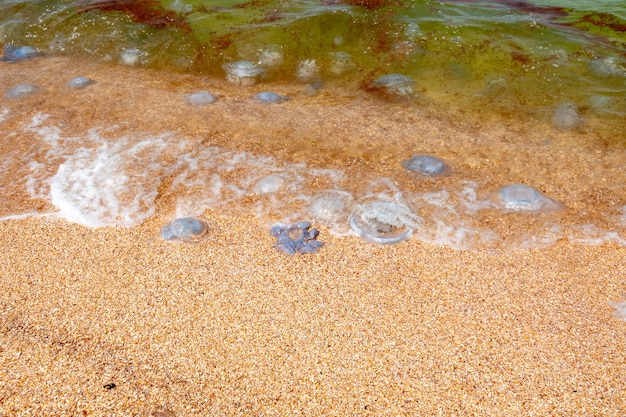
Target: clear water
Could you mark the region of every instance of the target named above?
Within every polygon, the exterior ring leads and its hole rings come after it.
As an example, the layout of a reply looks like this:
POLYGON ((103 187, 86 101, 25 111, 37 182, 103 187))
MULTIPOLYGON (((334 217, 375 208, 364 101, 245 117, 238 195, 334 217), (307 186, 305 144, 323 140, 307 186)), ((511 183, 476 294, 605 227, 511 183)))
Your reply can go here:
MULTIPOLYGON (((234 213, 243 206, 266 222, 302 220, 315 197, 330 192, 349 193, 357 202, 374 199, 403 202, 425 220, 412 237, 462 248, 514 242, 513 246, 541 246, 565 237, 584 244, 625 243, 626 203, 620 177, 626 162, 626 9, 624 1, 383 1, 215 1, 197 0, 151 1, 13 1, 0 3, 0 41, 5 45, 30 45, 43 54, 31 61, 0 63, 4 90, 22 84, 47 85, 20 101, 5 101, 0 122, 6 144, 2 164, 4 190, 18 186, 21 191, 10 191, 0 213, 5 219, 21 215, 51 213, 87 226, 133 226, 155 215, 198 216, 208 209, 231 205, 234 213), (464 119, 500 125, 536 126, 542 133, 502 134, 496 144, 461 136, 443 143, 432 134, 431 142, 401 137, 403 131, 419 137, 408 119, 425 109, 442 118, 441 124, 464 119), (511 182, 534 186, 568 208, 562 214, 552 213, 530 218, 498 212, 492 195, 511 182), (414 178, 402 170, 401 162, 416 153, 437 155, 451 164, 451 172, 434 182, 414 178), (256 88, 228 85, 223 64, 248 60, 264 68, 256 88), (388 97, 372 82, 387 74, 402 74, 415 81, 409 97, 388 97), (217 129, 204 121, 209 115, 227 124, 229 117, 243 121, 249 136, 240 139, 237 122, 222 128, 227 139, 207 140, 193 128, 217 129), (344 120, 362 117, 373 127, 352 125, 355 142, 338 145, 315 130, 334 132, 344 120), (266 89, 294 98, 290 101, 259 109, 247 99, 266 89), (170 128, 161 127, 145 114, 121 111, 126 93, 129 106, 169 112, 170 128), (190 110, 183 98, 205 89, 218 96, 217 102, 190 110), (71 96, 59 87, 78 75, 95 82, 71 96), (264 131, 295 130, 288 145, 273 137, 262 144, 255 138, 271 136, 264 131), (161 96, 180 101, 181 110, 157 107, 161 96), (282 179, 270 192, 257 192, 267 177, 282 179), (323 116, 325 98, 343 118, 323 116), (87 109, 97 101, 109 118, 87 109), (358 186, 349 179, 355 169, 363 180, 358 186), (371 135, 375 126, 393 137, 371 135), (121 81, 108 83, 100 70, 121 81), (20 148, 14 145, 15 137, 27 141, 20 148), (286 157, 291 149, 299 158, 286 157), (265 126, 255 114, 263 114, 265 126), (298 118, 298 127, 288 117, 298 118)), ((350 234, 347 215, 326 225, 337 234, 350 234)))

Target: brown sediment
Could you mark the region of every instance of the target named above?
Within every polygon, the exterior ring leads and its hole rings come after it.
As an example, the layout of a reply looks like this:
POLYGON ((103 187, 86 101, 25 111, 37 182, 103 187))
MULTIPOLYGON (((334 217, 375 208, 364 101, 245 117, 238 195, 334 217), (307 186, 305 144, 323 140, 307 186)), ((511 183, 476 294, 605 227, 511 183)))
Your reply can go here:
POLYGON ((157 0, 77 0, 75 4, 79 12, 85 12, 93 10, 97 10, 105 12, 116 11, 126 12, 135 22, 159 29, 166 28, 178 28, 187 31, 191 30, 185 19, 174 12, 169 10, 165 10, 157 0))

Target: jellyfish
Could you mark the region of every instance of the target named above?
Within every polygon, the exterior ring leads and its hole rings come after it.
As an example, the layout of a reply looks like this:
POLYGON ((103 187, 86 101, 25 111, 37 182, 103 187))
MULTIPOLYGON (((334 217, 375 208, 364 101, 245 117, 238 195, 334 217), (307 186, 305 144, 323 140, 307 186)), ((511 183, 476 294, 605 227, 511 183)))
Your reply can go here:
POLYGON ((277 239, 275 247, 283 252, 292 255, 299 253, 316 253, 323 244, 323 242, 316 240, 319 234, 318 228, 311 228, 311 222, 303 221, 293 224, 283 224, 279 223, 274 225, 270 228, 270 234, 277 239))
POLYGON ((185 95, 185 101, 192 105, 198 106, 202 106, 214 103, 217 100, 215 96, 205 91, 202 91, 191 94, 185 95))
POLYGON ((504 187, 499 190, 496 195, 496 204, 503 209, 519 212, 534 212, 559 209, 561 205, 532 187, 522 184, 513 184, 504 187))
POLYGON ((422 221, 421 217, 414 214, 403 204, 390 201, 375 200, 364 203, 357 207, 352 213, 349 220, 350 225, 353 231, 363 239, 372 243, 383 244, 393 244, 401 242, 411 237, 414 230, 422 221))
POLYGON ((205 222, 201 220, 193 218, 179 218, 168 224, 161 229, 161 235, 165 240, 176 241, 191 242, 189 243, 197 242, 205 238, 208 232, 208 228, 205 222))
POLYGON ((0 58, 0 61, 7 61, 12 63, 31 58, 40 55, 37 49, 30 46, 22 46, 18 47, 9 45, 5 47, 4 56, 0 58))
POLYGON ((68 86, 75 89, 81 89, 86 88, 86 87, 95 83, 95 81, 85 77, 79 76, 68 80, 67 85, 68 86))
POLYGON ((412 85, 415 84, 415 81, 409 77, 401 74, 390 74, 379 78, 373 81, 372 84, 373 87, 382 89, 386 91, 387 93, 402 96, 407 96, 413 93, 412 85))
POLYGON ((434 156, 422 155, 414 155, 409 159, 403 162, 402 163, 403 167, 409 171, 430 176, 438 176, 444 174, 448 168, 444 162, 434 156))
POLYGON ((35 92, 38 90, 38 87, 30 84, 22 84, 14 87, 8 90, 5 95, 8 98, 17 98, 25 96, 35 92))
POLYGON ((254 96, 254 100, 261 103, 281 103, 281 102, 290 100, 290 98, 286 96, 279 95, 275 93, 266 91, 264 92, 258 93, 258 94, 254 96))
POLYGON ((250 86, 256 84, 258 77, 264 73, 263 69, 249 61, 238 61, 236 62, 222 65, 227 74, 227 80, 234 84, 242 86, 250 86))

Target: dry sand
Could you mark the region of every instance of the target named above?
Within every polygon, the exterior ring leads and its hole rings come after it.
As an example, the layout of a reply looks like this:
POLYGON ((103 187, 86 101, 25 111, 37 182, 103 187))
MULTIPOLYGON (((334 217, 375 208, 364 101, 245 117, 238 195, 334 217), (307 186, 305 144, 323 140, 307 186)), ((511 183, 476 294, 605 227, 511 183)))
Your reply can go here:
MULTIPOLYGON (((574 245, 564 239, 547 248, 522 251, 501 249, 462 251, 422 243, 414 239, 392 246, 374 246, 354 237, 335 237, 322 228, 323 248, 315 255, 289 256, 277 251, 265 226, 251 214, 207 210, 210 238, 198 244, 173 244, 158 237, 159 228, 171 218, 171 204, 163 197, 156 215, 134 228, 111 227, 91 229, 48 217, 2 221, 0 244, 0 416, 282 416, 287 415, 528 416, 623 416, 626 411, 626 322, 615 317, 610 303, 626 298, 626 248, 607 244, 597 247, 574 245)), ((127 69, 82 65, 73 74, 64 60, 50 58, 43 64, 32 61, 2 68, 3 85, 19 84, 15 69, 40 81, 90 75, 109 89, 106 97, 66 97, 49 82, 50 100, 44 95, 8 104, 13 113, 31 117, 39 107, 69 129, 80 131, 101 123, 140 123, 143 130, 163 131, 168 125, 192 137, 195 128, 209 143, 276 155, 288 161, 304 159, 313 166, 340 163, 351 173, 393 174, 408 138, 421 134, 431 139, 430 147, 457 166, 457 175, 484 176, 487 184, 522 178, 538 183, 574 211, 578 200, 593 197, 589 213, 620 203, 623 183, 615 185, 618 168, 608 168, 612 159, 623 158, 623 150, 580 138, 581 132, 538 134, 523 125, 496 125, 483 129, 461 122, 456 126, 426 113, 413 114, 403 106, 377 113, 353 104, 352 97, 321 94, 281 108, 292 122, 276 126, 266 108, 257 107, 251 115, 242 102, 228 101, 239 90, 214 84, 226 103, 201 116, 187 109, 170 116, 181 98, 176 91, 193 92, 201 83, 185 76, 161 80, 138 69, 131 78, 127 69), (548 163, 528 173, 528 160, 510 158, 528 147, 545 151, 548 163), (264 139, 279 133, 293 141, 267 143, 264 139), (297 112, 320 112, 319 119, 296 118, 297 112), (342 116, 354 125, 320 122, 342 116), (217 116, 223 124, 203 125, 202 119, 217 116), (387 149, 375 138, 383 132, 389 139, 387 149), (319 104, 320 98, 333 101, 334 108, 319 104), (564 165, 563 172, 552 172, 555 163, 564 165), (258 121, 270 130, 263 134, 258 121), (593 168, 600 159, 607 165, 593 168), (333 140, 323 140, 332 130, 333 140)), ((33 209, 49 210, 49 203, 28 198, 19 186, 20 167, 9 166, 0 184, 6 195, 1 215, 33 209)), ((3 150, 5 156, 31 145, 21 133, 3 150)))

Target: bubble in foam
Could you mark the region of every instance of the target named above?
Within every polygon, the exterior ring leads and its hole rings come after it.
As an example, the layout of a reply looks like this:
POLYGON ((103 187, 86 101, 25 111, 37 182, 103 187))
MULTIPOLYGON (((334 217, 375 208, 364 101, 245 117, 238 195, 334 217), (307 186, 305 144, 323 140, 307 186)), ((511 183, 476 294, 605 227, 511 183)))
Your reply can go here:
POLYGON ((283 177, 277 174, 273 174, 265 177, 260 180, 255 184, 254 188, 254 192, 259 193, 267 194, 268 193, 273 193, 277 191, 284 185, 285 181, 283 177))
POLYGON ((373 200, 359 205, 352 213, 349 220, 352 230, 363 239, 372 243, 383 244, 393 244, 398 243, 407 239, 412 235, 414 228, 418 227, 422 222, 421 218, 409 210, 404 204, 390 201, 373 200))
POLYGON ((8 98, 18 98, 26 96, 31 94, 37 91, 39 87, 29 84, 22 84, 14 87, 8 90, 5 95, 8 98))
POLYGON ((559 105, 555 110, 554 114, 552 118, 552 125, 561 130, 572 130, 582 125, 584 119, 579 115, 577 107, 574 103, 567 102, 559 105))
POLYGON ((444 174, 447 170, 447 165, 442 161, 434 156, 424 155, 415 155, 402 163, 403 167, 408 170, 413 172, 430 176, 438 176, 444 174))
POLYGON ((226 71, 228 81, 234 84, 242 86, 250 86, 256 84, 258 77, 264 73, 264 70, 260 67, 249 61, 239 61, 231 63, 225 64, 221 67, 226 71))
POLYGON ((334 225, 345 222, 347 221, 351 210, 354 203, 354 199, 350 193, 342 191, 328 191, 315 197, 308 209, 309 215, 315 220, 323 223, 327 225, 334 225))
POLYGON ((206 91, 201 91, 191 94, 185 95, 185 101, 192 105, 198 106, 202 106, 214 103, 217 100, 215 96, 206 91))
POLYGON ((497 205, 503 209, 515 211, 524 211, 533 212, 560 209, 560 204, 549 198, 542 193, 532 187, 522 184, 513 184, 504 187, 499 190, 496 195, 497 205))
POLYGON ((95 83, 95 81, 85 77, 79 76, 68 80, 67 84, 70 88, 79 89, 83 89, 95 83))
POLYGON ((290 100, 290 98, 286 96, 279 95, 275 93, 267 91, 259 93, 258 94, 254 96, 254 100, 261 103, 281 103, 281 102, 290 100))
POLYGON ((204 221, 194 218, 179 218, 168 224, 161 229, 161 236, 166 240, 171 240, 193 243, 200 241, 206 237, 208 233, 208 226, 204 221))

